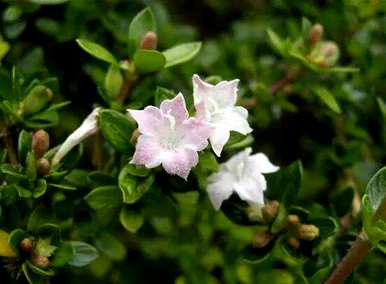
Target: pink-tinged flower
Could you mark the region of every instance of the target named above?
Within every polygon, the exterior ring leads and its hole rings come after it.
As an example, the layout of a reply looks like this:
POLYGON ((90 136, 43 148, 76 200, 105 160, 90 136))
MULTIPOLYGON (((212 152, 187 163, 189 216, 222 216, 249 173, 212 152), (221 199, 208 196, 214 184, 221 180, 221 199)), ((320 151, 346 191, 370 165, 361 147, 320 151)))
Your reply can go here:
POLYGON ((149 106, 142 110, 128 110, 130 114, 137 122, 140 135, 137 141, 135 153, 131 162, 138 165, 143 165, 148 168, 153 168, 162 164, 163 168, 170 174, 174 174, 186 179, 190 171, 198 162, 198 156, 197 152, 206 148, 208 144, 207 140, 213 130, 205 121, 195 118, 190 118, 186 107, 183 95, 180 92, 173 100, 166 100, 161 103, 160 108, 149 106))
POLYGON ((260 206, 264 204, 264 192, 267 186, 263 173, 271 173, 276 171, 280 168, 271 163, 265 154, 259 153, 251 155, 252 149, 248 148, 234 156, 226 162, 220 165, 220 169, 219 172, 212 174, 208 179, 208 183, 207 190, 211 201, 215 209, 218 210, 221 206, 222 202, 230 197, 234 191, 240 198, 248 203, 260 206))
POLYGON ((94 134, 98 131, 97 119, 99 115, 100 108, 95 108, 86 118, 80 126, 70 135, 68 137, 62 144, 59 149, 56 153, 52 160, 52 166, 58 164, 65 155, 70 152, 73 148, 79 144, 85 139, 90 136, 94 134))
POLYGON ((247 120, 248 112, 245 108, 239 106, 235 106, 237 98, 238 84, 239 80, 223 81, 215 85, 209 84, 200 79, 199 75, 194 75, 192 80, 193 82, 193 94, 197 115, 207 120, 215 129, 209 139, 213 150, 217 156, 220 156, 223 148, 229 139, 230 135, 230 131, 235 131, 245 135, 252 132, 247 120))

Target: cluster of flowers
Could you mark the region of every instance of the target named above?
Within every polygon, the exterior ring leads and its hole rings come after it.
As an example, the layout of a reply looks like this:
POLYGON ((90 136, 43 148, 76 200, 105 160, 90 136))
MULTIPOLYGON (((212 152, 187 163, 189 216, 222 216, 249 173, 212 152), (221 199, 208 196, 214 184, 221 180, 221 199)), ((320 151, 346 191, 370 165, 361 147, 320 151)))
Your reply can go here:
MULTIPOLYGON (((220 156, 224 146, 230 138, 230 131, 235 131, 245 135, 253 131, 247 121, 248 113, 246 109, 236 105, 239 80, 223 81, 215 85, 204 82, 198 75, 193 75, 193 94, 196 113, 194 117, 190 117, 186 107, 184 96, 180 93, 174 98, 170 100, 164 100, 159 107, 149 106, 142 110, 128 110, 129 114, 136 120, 140 134, 137 140, 135 152, 131 163, 149 168, 154 168, 161 165, 167 173, 187 179, 191 169, 197 165, 199 161, 198 152, 204 150, 210 143, 215 155, 220 156)), ((208 194, 213 205, 216 209, 220 208, 223 201, 229 198, 232 193, 236 192, 241 199, 253 204, 260 205, 264 204, 264 197, 263 193, 267 186, 263 173, 271 173, 279 169, 269 162, 268 158, 262 153, 251 155, 252 150, 248 147, 220 166, 220 171, 214 174, 208 178, 208 194)), ((67 138, 54 157, 53 164, 57 164, 64 155, 74 146, 97 130, 97 116, 100 109, 95 109, 78 129, 67 138)))

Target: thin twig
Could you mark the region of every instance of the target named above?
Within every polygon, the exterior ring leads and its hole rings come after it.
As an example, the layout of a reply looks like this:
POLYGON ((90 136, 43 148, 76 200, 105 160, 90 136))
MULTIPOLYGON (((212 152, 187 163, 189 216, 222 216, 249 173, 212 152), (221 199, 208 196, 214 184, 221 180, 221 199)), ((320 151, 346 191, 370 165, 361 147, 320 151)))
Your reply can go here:
POLYGON ((12 136, 8 129, 6 128, 2 131, 1 135, 3 139, 6 150, 7 148, 7 153, 9 160, 9 162, 13 165, 19 164, 18 163, 16 152, 13 145, 13 141, 12 136))

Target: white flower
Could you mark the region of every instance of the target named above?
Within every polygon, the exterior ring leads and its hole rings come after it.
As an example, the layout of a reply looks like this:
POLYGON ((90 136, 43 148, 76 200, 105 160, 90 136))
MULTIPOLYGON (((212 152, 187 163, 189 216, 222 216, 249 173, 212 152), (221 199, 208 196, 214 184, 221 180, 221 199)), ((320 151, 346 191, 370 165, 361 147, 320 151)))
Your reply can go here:
POLYGON ((143 110, 128 110, 130 114, 138 123, 140 135, 137 141, 135 153, 131 162, 138 165, 143 165, 148 168, 153 168, 162 164, 163 168, 170 174, 174 174, 186 179, 193 167, 197 165, 198 161, 198 156, 197 152, 202 150, 207 147, 208 143, 207 141, 212 131, 211 127, 205 120, 190 117, 186 107, 183 95, 180 92, 176 97, 170 100, 165 100, 161 103, 160 108, 152 106, 148 106, 143 110))
POLYGON ((214 128, 214 132, 209 139, 214 152, 219 157, 224 146, 230 138, 230 131, 235 131, 245 135, 252 131, 247 121, 248 111, 244 108, 239 106, 235 106, 237 98, 238 84, 239 80, 223 81, 215 85, 212 85, 202 81, 198 75, 194 75, 192 80, 193 82, 193 90, 194 102, 198 116, 200 116, 207 120, 214 128))
POLYGON ((261 174, 266 173, 271 173, 276 171, 280 168, 271 163, 265 154, 261 153, 251 155, 252 149, 248 148, 234 156, 226 162, 220 165, 220 169, 219 172, 212 174, 208 179, 208 183, 207 190, 211 201, 215 209, 218 210, 221 206, 222 202, 230 197, 233 192, 237 193, 240 198, 246 202, 260 206, 264 204, 264 192, 267 186, 265 177, 261 174))
POLYGON ((65 155, 72 150, 75 146, 79 144, 85 139, 98 131, 97 119, 99 112, 101 108, 95 108, 87 117, 83 122, 80 127, 79 127, 71 134, 68 137, 62 144, 52 160, 52 166, 58 164, 65 155))

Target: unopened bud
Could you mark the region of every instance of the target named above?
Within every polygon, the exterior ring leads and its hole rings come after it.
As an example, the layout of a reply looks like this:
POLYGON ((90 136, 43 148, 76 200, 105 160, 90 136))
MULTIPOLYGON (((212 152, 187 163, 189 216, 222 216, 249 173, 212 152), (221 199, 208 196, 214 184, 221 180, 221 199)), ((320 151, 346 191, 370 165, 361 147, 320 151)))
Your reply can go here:
POLYGON ((290 214, 287 216, 287 220, 288 224, 294 226, 294 225, 298 225, 300 223, 300 219, 299 219, 298 215, 294 214, 290 214))
POLYGON ((274 200, 266 204, 262 209, 263 218, 267 223, 273 220, 277 214, 279 206, 280 205, 278 201, 274 200))
POLYGON ((300 247, 300 243, 298 239, 294 237, 289 237, 287 241, 289 245, 296 249, 300 247))
POLYGON ((53 96, 53 94, 52 90, 47 87, 43 85, 37 85, 29 92, 25 98, 22 103, 22 111, 24 115, 29 115, 38 112, 44 108, 51 100, 53 96))
POLYGON ((32 262, 34 265, 40 268, 45 269, 49 267, 50 266, 50 262, 48 258, 49 257, 37 255, 33 257, 32 262))
POLYGON ((20 242, 20 246, 23 251, 27 253, 31 253, 33 250, 33 245, 34 247, 33 240, 30 238, 25 238, 20 242))
POLYGON ((253 241, 253 246, 257 248, 262 248, 268 245, 273 238, 274 236, 270 234, 266 233, 257 233, 254 238, 253 241))
POLYGON ((140 133, 138 129, 134 130, 130 139, 130 143, 134 145, 137 143, 137 140, 140 135, 140 133))
POLYGON ((313 49, 309 56, 309 60, 314 63, 317 64, 322 67, 329 67, 334 65, 337 61, 339 57, 339 49, 336 43, 335 43, 331 41, 326 41, 328 42, 322 42, 316 45, 313 49))
POLYGON ((37 162, 37 171, 40 176, 44 176, 48 174, 50 170, 50 163, 47 159, 43 158, 40 158, 37 162))
POLYGON ((143 49, 156 49, 158 41, 158 39, 156 33, 149 31, 142 37, 140 44, 140 48, 143 49))
POLYGON ((318 237, 319 235, 319 227, 318 229, 315 225, 309 224, 311 225, 303 224, 305 225, 301 225, 298 230, 298 237, 303 240, 311 241, 318 237))
POLYGON ((309 42, 313 45, 317 43, 322 39, 324 31, 323 26, 319 24, 314 24, 310 29, 308 35, 309 42))
POLYGON ((43 156, 49 148, 49 135, 45 130, 41 129, 34 133, 32 139, 32 148, 37 158, 39 158, 43 156))

